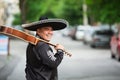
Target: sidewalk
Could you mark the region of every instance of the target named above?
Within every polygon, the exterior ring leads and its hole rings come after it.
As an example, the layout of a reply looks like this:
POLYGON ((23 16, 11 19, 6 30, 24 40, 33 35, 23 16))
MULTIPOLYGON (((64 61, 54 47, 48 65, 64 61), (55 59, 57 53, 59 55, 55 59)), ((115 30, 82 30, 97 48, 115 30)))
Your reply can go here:
POLYGON ((8 61, 7 57, 8 58, 6 55, 0 55, 0 69, 5 66, 5 65, 8 61))
POLYGON ((15 56, 16 55, 9 55, 11 56, 4 55, 0 55, 0 70, 4 67, 9 63, 14 60, 15 56))
POLYGON ((21 56, 23 53, 20 51, 22 54, 21 54, 18 52, 20 49, 20 47, 24 47, 23 48, 27 45, 23 43, 26 43, 22 41, 17 39, 11 39, 10 42, 10 53, 9 57, 6 53, 6 55, 0 55, 0 72, 2 68, 3 68, 8 64, 12 62, 17 58, 21 57, 21 56))

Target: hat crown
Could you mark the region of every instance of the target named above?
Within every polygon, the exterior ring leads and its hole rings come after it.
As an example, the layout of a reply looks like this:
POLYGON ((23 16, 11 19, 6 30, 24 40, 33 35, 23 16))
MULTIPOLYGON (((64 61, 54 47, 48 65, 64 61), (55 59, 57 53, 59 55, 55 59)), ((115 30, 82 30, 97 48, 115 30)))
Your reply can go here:
POLYGON ((43 16, 39 18, 39 22, 41 20, 45 20, 49 18, 45 16, 43 16))
POLYGON ((34 22, 27 24, 23 24, 22 26, 26 29, 33 31, 35 31, 39 28, 41 27, 50 26, 54 29, 52 30, 59 30, 63 29, 68 26, 68 22, 66 20, 60 19, 48 19, 47 17, 43 16, 39 18, 39 21, 34 22))

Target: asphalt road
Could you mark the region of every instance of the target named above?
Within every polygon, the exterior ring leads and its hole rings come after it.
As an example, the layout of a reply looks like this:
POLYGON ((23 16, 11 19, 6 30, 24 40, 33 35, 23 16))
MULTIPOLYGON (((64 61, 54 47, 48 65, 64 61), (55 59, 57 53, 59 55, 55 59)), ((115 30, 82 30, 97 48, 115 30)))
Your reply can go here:
MULTIPOLYGON (((120 80, 120 63, 115 60, 111 59, 110 56, 110 49, 99 48, 95 49, 91 48, 87 45, 84 45, 82 42, 78 41, 74 41, 69 38, 63 37, 61 35, 57 35, 57 33, 53 38, 51 42, 55 44, 58 43, 59 43, 65 46, 66 50, 71 53, 72 53, 72 57, 65 55, 63 60, 58 69, 59 80, 120 80)), ((11 51, 13 54, 13 55, 17 56, 17 59, 11 64, 15 65, 14 67, 10 72, 10 74, 6 75, 6 79, 2 79, 5 80, 25 80, 25 75, 24 71, 25 65, 25 52, 27 43, 19 40, 12 40, 11 43, 11 51)), ((6 73, 5 69, 4 71, 3 69, 2 73, 6 73)), ((9 65, 7 68, 9 69, 9 65)))

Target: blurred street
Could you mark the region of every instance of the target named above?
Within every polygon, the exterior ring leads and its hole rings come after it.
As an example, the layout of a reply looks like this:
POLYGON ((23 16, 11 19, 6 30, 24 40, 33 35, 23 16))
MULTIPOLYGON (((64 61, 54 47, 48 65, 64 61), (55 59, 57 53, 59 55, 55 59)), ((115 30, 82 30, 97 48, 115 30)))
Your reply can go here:
MULTIPOLYGON (((66 49, 68 52, 72 53, 72 57, 65 55, 63 60, 59 67, 58 68, 59 76, 59 80, 120 80, 120 63, 115 60, 111 59, 110 56, 110 49, 98 48, 94 49, 89 46, 83 44, 82 42, 78 41, 74 41, 67 37, 64 37, 59 34, 55 34, 51 42, 55 44, 58 43, 63 44, 66 49)), ((7 59, 4 55, 4 57, 0 56, 0 63, 1 61, 0 65, 1 64, 7 63, 3 66, 5 67, 0 66, 0 80, 25 80, 25 71, 24 73, 26 58, 25 54, 26 50, 27 42, 21 41, 22 40, 12 39, 10 43, 10 57, 7 57, 7 59), (1 62, 2 60, 5 62, 1 62), (3 58, 5 59, 2 59, 3 58)))
MULTIPOLYGON (((35 22, 39 21, 39 17, 45 16, 49 18, 65 19, 65 21, 68 21, 68 28, 65 29, 59 32, 56 32, 51 41, 54 44, 61 44, 65 47, 66 51, 70 52, 72 55, 72 57, 65 55, 63 60, 61 64, 59 65, 58 70, 58 74, 59 80, 120 80, 120 18, 119 20, 120 12, 119 14, 120 5, 119 7, 120 0, 95 0, 97 1, 91 0, 76 0, 78 1, 72 0, 35 0, 37 1, 31 0, 0 0, 0 26, 5 25, 6 27, 10 27, 15 29, 24 31, 22 24, 31 23, 32 21, 35 22), (99 48, 105 46, 109 47, 111 48, 99 48), (111 58, 116 58, 116 60, 115 60, 111 58)), ((1 55, 2 54, 6 52, 0 52, 0 76, 0 80, 26 80, 25 77, 26 54, 26 48, 28 43, 21 40, 15 38, 10 40, 10 54, 9 56, 5 55, 1 55)), ((0 51, 4 50, 7 51, 7 46, 2 44, 1 48, 5 48, 0 51)), ((5 34, 7 31, 11 33, 15 31, 13 31, 6 29, 5 30, 5 34)), ((1 43, 7 44, 7 38, 5 43, 1 41, 1 43)), ((30 35, 35 33, 30 31, 30 35)), ((0 31, 2 32, 4 29, 1 28, 0 31)))

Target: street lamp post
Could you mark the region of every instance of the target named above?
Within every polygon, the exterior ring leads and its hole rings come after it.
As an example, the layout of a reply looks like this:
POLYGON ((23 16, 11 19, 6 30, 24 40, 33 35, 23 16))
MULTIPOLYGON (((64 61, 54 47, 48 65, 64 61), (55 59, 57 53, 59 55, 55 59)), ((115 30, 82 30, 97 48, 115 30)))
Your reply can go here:
POLYGON ((83 25, 88 25, 88 20, 87 13, 87 9, 86 0, 83 0, 83 25))

